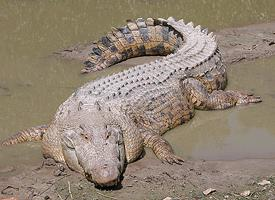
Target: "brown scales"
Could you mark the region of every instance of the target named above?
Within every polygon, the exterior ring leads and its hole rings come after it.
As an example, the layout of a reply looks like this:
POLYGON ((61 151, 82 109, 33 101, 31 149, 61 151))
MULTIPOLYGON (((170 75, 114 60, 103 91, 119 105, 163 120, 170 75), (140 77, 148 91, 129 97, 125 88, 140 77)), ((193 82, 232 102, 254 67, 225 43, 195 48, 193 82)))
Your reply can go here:
POLYGON ((31 127, 31 128, 20 131, 13 135, 8 139, 1 142, 0 145, 1 146, 8 146, 10 145, 22 143, 30 141, 38 141, 42 140, 43 135, 47 129, 49 127, 46 125, 40 125, 42 126, 31 127))
POLYGON ((122 61, 126 60, 133 57, 155 55, 160 55, 164 56, 172 53, 176 51, 183 43, 183 39, 181 35, 174 29, 166 23, 158 19, 149 18, 145 20, 140 18, 134 21, 132 20, 127 20, 127 26, 122 27, 118 28, 112 28, 112 32, 109 32, 106 36, 102 37, 99 41, 95 42, 91 50, 90 57, 84 62, 85 66, 81 73, 87 73, 93 71, 98 71, 122 61))

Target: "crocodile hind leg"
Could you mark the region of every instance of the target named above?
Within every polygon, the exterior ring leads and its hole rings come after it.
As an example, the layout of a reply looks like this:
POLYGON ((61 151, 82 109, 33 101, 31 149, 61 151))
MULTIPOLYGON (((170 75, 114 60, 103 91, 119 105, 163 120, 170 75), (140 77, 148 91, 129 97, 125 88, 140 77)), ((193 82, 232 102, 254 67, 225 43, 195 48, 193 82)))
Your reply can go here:
POLYGON ((242 92, 238 91, 234 91, 230 90, 226 91, 220 90, 215 90, 211 93, 209 93, 204 85, 199 81, 195 79, 191 78, 190 78, 183 81, 182 86, 185 93, 186 91, 191 101, 196 109, 205 110, 214 110, 225 109, 238 105, 245 105, 251 103, 257 103, 262 101, 260 97, 259 96, 255 96, 252 94, 242 92))
POLYGON ((147 133, 143 135, 144 141, 144 145, 149 148, 151 148, 157 157, 162 161, 167 162, 170 164, 177 163, 175 164, 180 164, 185 161, 181 158, 175 155, 171 146, 168 142, 159 135, 157 134, 147 133))

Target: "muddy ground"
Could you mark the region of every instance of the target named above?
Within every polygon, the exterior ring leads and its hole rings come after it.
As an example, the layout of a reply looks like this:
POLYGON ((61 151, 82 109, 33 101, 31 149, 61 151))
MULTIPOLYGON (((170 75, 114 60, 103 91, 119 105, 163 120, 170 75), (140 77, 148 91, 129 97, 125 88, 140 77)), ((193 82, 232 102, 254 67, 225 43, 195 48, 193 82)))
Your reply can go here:
MULTIPOLYGON (((92 183, 86 181, 84 177, 69 170, 65 167, 58 165, 51 160, 45 160, 41 159, 41 165, 31 167, 27 166, 20 170, 13 166, 0 170, 0 199, 34 199, 59 199, 61 200, 70 199, 163 199, 169 197, 176 199, 275 199, 275 160, 271 159, 257 159, 230 161, 196 161, 188 160, 182 165, 175 165, 163 164, 150 153, 142 159, 129 165, 124 175, 124 179, 120 187, 109 190, 102 190, 96 189, 92 183), (209 188, 217 190, 208 195, 204 195, 203 191, 209 188), (263 185, 257 184, 266 179, 268 181, 263 185)), ((275 54, 275 22, 273 23, 254 25, 238 28, 225 29, 216 33, 224 59, 227 64, 232 64, 237 62, 270 56, 275 54)), ((66 50, 55 52, 55 55, 65 58, 76 59, 83 59, 88 52, 89 44, 84 44, 68 48, 66 50)))

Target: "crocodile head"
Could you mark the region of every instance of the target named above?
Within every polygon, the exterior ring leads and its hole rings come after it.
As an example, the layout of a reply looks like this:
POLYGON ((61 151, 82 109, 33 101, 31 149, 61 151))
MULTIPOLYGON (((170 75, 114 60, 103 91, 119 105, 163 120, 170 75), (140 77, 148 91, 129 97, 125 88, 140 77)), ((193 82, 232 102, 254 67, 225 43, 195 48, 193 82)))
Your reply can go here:
POLYGON ((70 129, 65 131, 62 135, 61 144, 64 157, 67 165, 72 169, 79 172, 84 174, 87 179, 92 182, 99 187, 107 187, 116 186, 121 180, 122 175, 125 169, 125 163, 126 159, 122 133, 121 129, 116 125, 108 125, 98 124, 95 126, 87 126, 82 124, 76 129, 70 129))

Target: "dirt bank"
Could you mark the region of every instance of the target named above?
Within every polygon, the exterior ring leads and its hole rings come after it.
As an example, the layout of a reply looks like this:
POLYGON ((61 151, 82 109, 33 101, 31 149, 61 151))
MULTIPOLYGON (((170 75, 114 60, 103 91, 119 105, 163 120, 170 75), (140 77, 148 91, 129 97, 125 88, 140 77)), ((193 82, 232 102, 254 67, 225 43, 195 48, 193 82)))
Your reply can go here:
MULTIPOLYGON (((99 190, 94 187, 92 183, 87 182, 85 178, 69 170, 65 167, 60 166, 50 160, 43 161, 43 165, 30 167, 28 166, 20 170, 15 167, 0 169, 0 199, 14 197, 17 199, 39 199, 43 200, 50 199, 118 199, 163 199, 167 196, 176 199, 275 199, 275 160, 268 159, 227 161, 187 161, 182 165, 173 165, 163 164, 150 153, 144 158, 128 166, 121 186, 115 190, 105 191, 99 190), (202 192, 210 187, 216 190, 216 191, 206 196, 202 192), (262 180, 266 180, 266 183, 259 185, 262 180)), ((231 29, 227 29, 217 32, 219 43, 226 63, 230 64, 246 60, 250 60, 269 56, 275 54, 275 23, 252 25, 244 27, 231 29)), ((55 53, 55 55, 71 59, 83 59, 88 53, 89 44, 79 45, 55 53)))
POLYGON ((13 176, 7 175, 1 175, 0 182, 1 197, 10 197, 14 196, 20 199, 55 199, 72 199, 76 199, 163 199, 166 197, 171 197, 175 199, 202 199, 206 198, 221 199, 242 199, 241 194, 243 191, 250 190, 250 199, 275 199, 275 160, 250 160, 228 161, 187 161, 182 165, 172 165, 164 164, 153 158, 147 157, 128 166, 121 188, 111 191, 103 191, 97 189, 83 177, 67 169, 60 169, 52 162, 46 162, 42 168, 35 166, 31 169, 25 169, 24 172, 13 176), (217 190, 206 197, 202 192, 210 187, 217 190), (257 184, 263 180, 267 180, 272 183, 262 186, 257 184))

